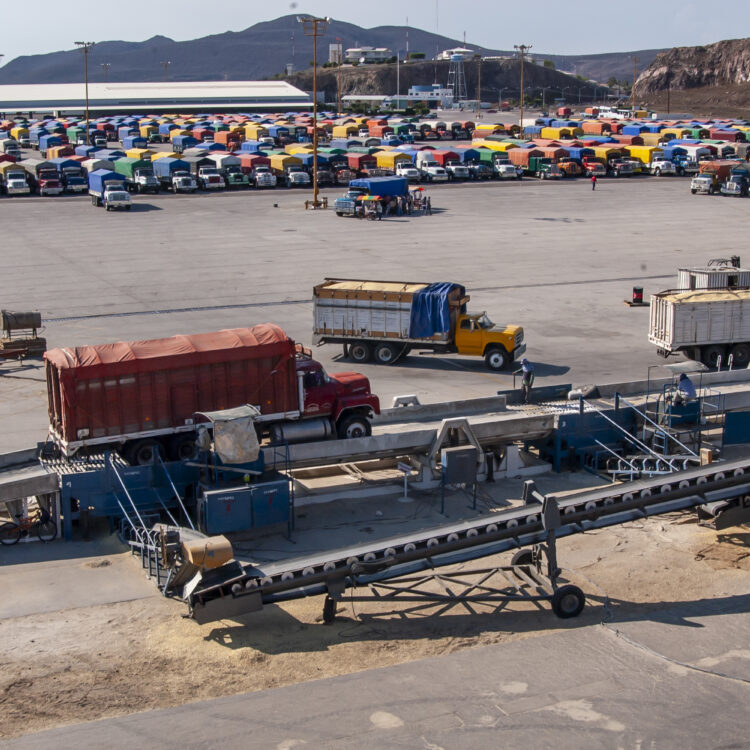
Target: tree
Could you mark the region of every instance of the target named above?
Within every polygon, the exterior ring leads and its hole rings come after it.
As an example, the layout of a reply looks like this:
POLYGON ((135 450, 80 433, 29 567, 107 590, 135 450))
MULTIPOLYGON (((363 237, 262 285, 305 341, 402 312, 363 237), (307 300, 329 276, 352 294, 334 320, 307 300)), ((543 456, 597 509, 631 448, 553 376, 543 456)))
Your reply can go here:
POLYGON ((422 116, 429 114, 430 110, 429 105, 424 101, 418 101, 414 107, 414 111, 415 115, 422 116))
POLYGON ((550 69, 555 70, 555 65, 553 61, 548 59, 543 61, 543 66, 546 68, 550 69))
POLYGON ((409 55, 409 59, 416 60, 422 60, 426 57, 425 53, 419 52, 411 52, 409 55))

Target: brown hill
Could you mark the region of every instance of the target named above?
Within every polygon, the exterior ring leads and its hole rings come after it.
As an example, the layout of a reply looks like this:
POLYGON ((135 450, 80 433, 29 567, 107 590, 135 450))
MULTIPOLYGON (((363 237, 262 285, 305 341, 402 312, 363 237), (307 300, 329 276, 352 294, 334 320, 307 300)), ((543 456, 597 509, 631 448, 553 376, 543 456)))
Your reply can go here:
MULTIPOLYGON (((606 94, 606 89, 549 68, 526 63, 524 86, 527 95, 540 96, 544 88, 547 103, 564 94, 569 102, 590 101, 598 94, 600 98, 606 94)), ((397 65, 391 64, 341 68, 341 83, 342 95, 394 95, 397 91, 397 65)), ((501 98, 519 99, 520 61, 516 59, 494 61, 483 61, 481 73, 482 101, 496 102, 501 98)), ((449 65, 448 61, 424 61, 400 65, 400 92, 403 97, 411 85, 428 85, 436 82, 447 85, 449 65)), ((336 101, 337 75, 335 69, 318 70, 318 89, 325 92, 326 101, 336 101)), ((475 62, 466 62, 465 69, 468 98, 476 98, 478 69, 475 62)), ((293 75, 288 81, 305 90, 312 90, 312 70, 306 70, 293 75)))
POLYGON ((658 54, 649 67, 638 78, 636 92, 644 95, 669 89, 678 90, 727 85, 738 85, 747 84, 750 80, 750 39, 727 40, 706 46, 674 48, 658 54))

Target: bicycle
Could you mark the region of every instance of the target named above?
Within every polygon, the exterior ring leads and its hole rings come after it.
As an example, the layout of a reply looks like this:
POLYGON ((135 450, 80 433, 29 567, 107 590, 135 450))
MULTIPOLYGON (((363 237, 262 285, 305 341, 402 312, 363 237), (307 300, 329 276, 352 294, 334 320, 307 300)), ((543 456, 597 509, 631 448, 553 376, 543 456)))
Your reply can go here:
POLYGON ((57 526, 48 510, 42 508, 35 516, 24 517, 20 515, 16 515, 17 522, 10 521, 0 525, 0 543, 7 545, 16 544, 22 536, 28 536, 34 531, 41 542, 52 542, 57 537, 57 526))

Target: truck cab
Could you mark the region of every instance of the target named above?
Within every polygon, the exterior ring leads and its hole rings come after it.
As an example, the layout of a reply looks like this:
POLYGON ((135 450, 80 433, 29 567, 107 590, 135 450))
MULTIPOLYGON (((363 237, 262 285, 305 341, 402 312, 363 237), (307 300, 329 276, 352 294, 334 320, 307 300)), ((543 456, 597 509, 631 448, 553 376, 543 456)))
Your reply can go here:
POLYGON ((720 184, 716 174, 707 172, 703 172, 695 176, 691 179, 691 194, 703 194, 712 195, 720 190, 720 184))
POLYGON ((20 168, 16 169, 9 169, 4 172, 4 186, 5 192, 9 195, 21 195, 30 194, 31 190, 25 170, 20 168))
POLYGON ((677 169, 673 161, 663 158, 656 158, 651 162, 649 170, 651 174, 655 176, 668 175, 677 175, 677 169))
POLYGON ((488 367, 493 370, 500 370, 508 367, 512 361, 525 352, 526 347, 523 343, 523 327, 514 325, 508 326, 497 326, 491 321, 485 311, 480 314, 460 314, 457 319, 455 333, 455 344, 457 353, 476 356, 483 356, 488 367))
POLYGON ((436 161, 422 161, 420 168, 423 179, 428 182, 447 182, 449 178, 448 172, 436 161))
POLYGON ((583 170, 579 162, 570 158, 563 158, 557 163, 563 177, 576 177, 582 175, 583 170))
MULTIPOLYGON (((370 418, 380 412, 379 398, 371 393, 369 378, 357 372, 345 372, 329 375, 318 361, 314 360, 309 349, 297 345, 296 368, 303 406, 302 421, 293 426, 284 426, 282 430, 297 432, 305 429, 305 420, 324 420, 330 424, 331 428, 327 436, 335 432, 338 437, 344 439, 370 436, 371 432, 370 418)), ((281 435, 282 439, 292 437, 292 435, 281 435)))
POLYGON ((159 193, 161 186, 159 180, 154 176, 152 168, 139 168, 134 171, 132 186, 139 193, 149 192, 154 193, 159 193))
POLYGON ((629 177, 633 175, 634 171, 632 163, 628 160, 622 159, 613 159, 609 165, 609 169, 612 176, 617 177, 629 177))
POLYGON ((469 169, 458 161, 453 160, 446 162, 444 169, 445 168, 450 180, 465 180, 470 179, 470 173, 469 169))
POLYGON ((284 177, 287 187, 306 187, 311 185, 311 179, 309 173, 302 167, 298 165, 291 165, 285 169, 284 177))
POLYGON ((252 178, 256 188, 275 188, 277 184, 277 180, 276 176, 268 166, 264 165, 258 165, 252 169, 252 178))
POLYGON ((720 191, 722 195, 741 197, 747 197, 750 177, 746 171, 733 171, 730 175, 726 182, 721 185, 720 191))
POLYGON ((493 168, 494 173, 499 180, 522 179, 523 170, 510 162, 511 161, 499 160, 495 160, 493 168))
POLYGON ((197 182, 189 172, 184 170, 180 170, 173 173, 171 181, 171 186, 174 193, 181 192, 194 193, 198 188, 197 182))
POLYGON ((216 167, 199 167, 198 174, 198 184, 201 189, 212 190, 221 189, 225 187, 225 182, 223 177, 216 167))
POLYGON ((131 207, 131 201, 129 193, 124 189, 117 187, 105 189, 102 202, 107 211, 122 209, 130 211, 131 207))
POLYGON ((607 169, 601 161, 597 159, 584 157, 583 162, 583 167, 585 171, 585 176, 590 177, 595 175, 598 177, 605 177, 607 174, 607 169))
POLYGON ((236 165, 232 165, 225 168, 225 179, 229 188, 232 189, 248 188, 250 185, 250 181, 246 174, 242 172, 240 167, 236 165))
POLYGON ((411 183, 417 183, 420 181, 421 177, 420 171, 411 163, 403 162, 397 162, 395 170, 395 174, 398 176, 404 177, 411 183))

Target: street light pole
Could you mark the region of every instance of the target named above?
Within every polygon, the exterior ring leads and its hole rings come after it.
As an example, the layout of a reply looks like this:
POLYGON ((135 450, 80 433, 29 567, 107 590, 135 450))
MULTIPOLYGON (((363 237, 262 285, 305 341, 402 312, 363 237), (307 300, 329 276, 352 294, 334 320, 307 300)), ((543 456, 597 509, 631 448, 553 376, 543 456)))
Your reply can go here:
POLYGON ((164 70, 164 81, 167 82, 168 80, 168 70, 171 63, 171 61, 162 61, 160 64, 163 66, 164 70))
POLYGON ((482 60, 481 54, 477 56, 478 77, 477 90, 477 119, 481 119, 481 82, 482 60))
POLYGON ((88 50, 94 46, 95 42, 85 42, 75 41, 75 45, 83 50, 84 58, 85 91, 85 116, 86 138, 86 146, 90 145, 89 120, 89 104, 88 81, 88 50))
POLYGON ((330 21, 329 17, 322 18, 308 17, 298 17, 297 21, 302 24, 305 35, 313 37, 313 192, 313 207, 317 209, 320 206, 318 198, 319 191, 318 182, 318 161, 317 157, 318 145, 317 91, 317 38, 325 33, 330 21))
POLYGON ((520 44, 522 45, 514 45, 514 49, 520 53, 521 62, 520 75, 520 137, 523 138, 524 130, 523 120, 524 106, 524 70, 525 54, 533 47, 530 45, 520 44))
POLYGON ((337 111, 340 115, 342 111, 341 100, 341 68, 343 60, 343 44, 341 38, 337 38, 337 86, 337 111))
POLYGON ((108 63, 101 63, 100 66, 103 69, 104 73, 104 82, 106 83, 108 79, 108 71, 112 64, 108 63))

